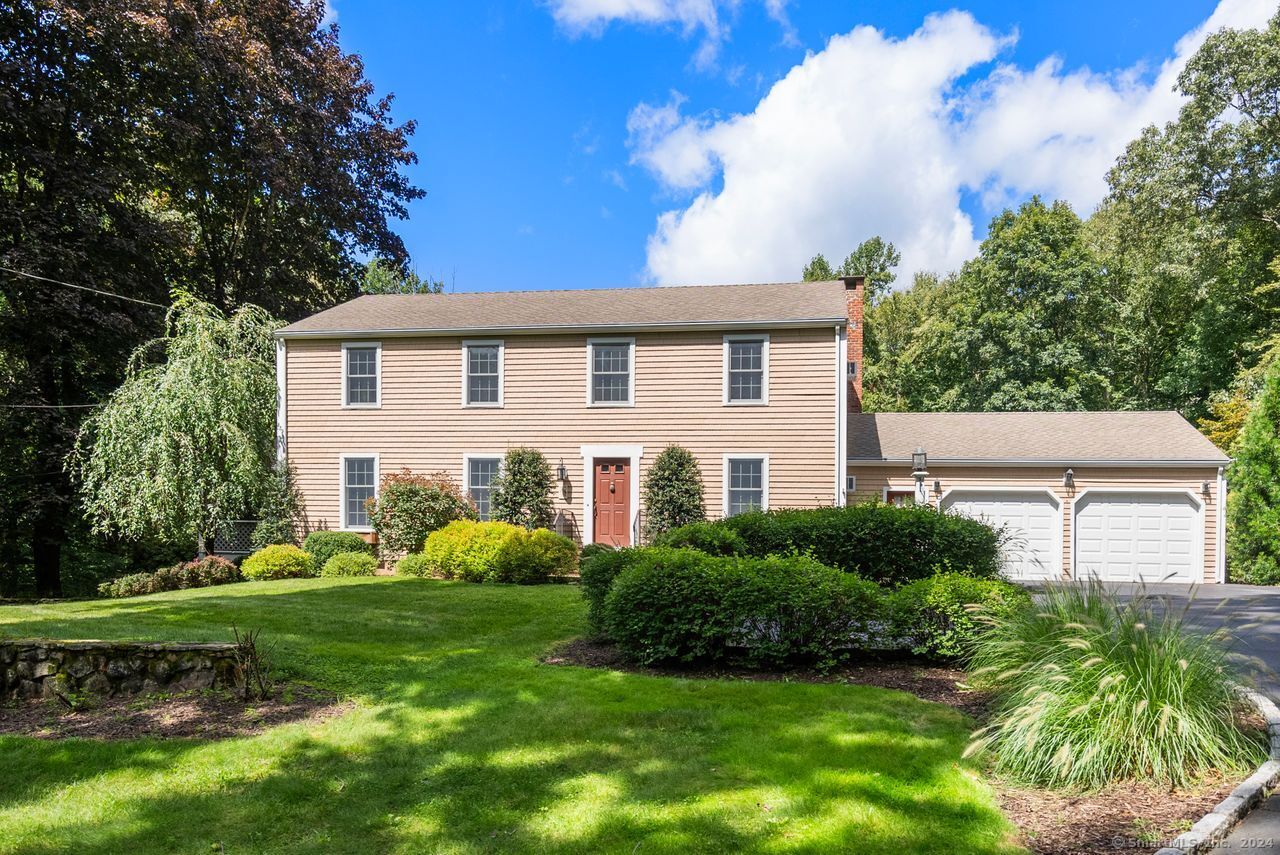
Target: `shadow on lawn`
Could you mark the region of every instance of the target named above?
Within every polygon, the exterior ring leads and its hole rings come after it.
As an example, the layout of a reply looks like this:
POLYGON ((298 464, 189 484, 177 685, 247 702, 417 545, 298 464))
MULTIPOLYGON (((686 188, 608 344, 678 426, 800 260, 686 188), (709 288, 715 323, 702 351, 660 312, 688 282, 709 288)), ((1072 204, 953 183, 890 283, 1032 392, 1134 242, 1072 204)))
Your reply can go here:
MULTIPOLYGON (((354 683, 374 705, 315 728, 292 727, 215 747, 199 743, 50 743, 5 739, 0 768, 38 770, 32 779, 0 780, 0 807, 31 806, 68 784, 124 770, 180 772, 188 764, 222 762, 215 785, 174 775, 172 784, 129 795, 102 821, 71 827, 74 817, 58 817, 23 852, 207 851, 221 843, 229 851, 557 851, 608 852, 809 850, 1003 852, 999 814, 975 792, 960 792, 955 770, 957 714, 901 695, 854 687, 687 680, 535 664, 534 658, 559 631, 552 612, 525 615, 531 626, 485 627, 462 615, 426 614, 400 591, 389 595, 379 631, 354 616, 326 618, 324 644, 306 646, 307 603, 325 592, 313 590, 285 600, 244 596, 187 601, 187 617, 148 607, 131 615, 163 638, 220 625, 234 613, 268 609, 285 664, 325 683, 354 683)), ((77 630, 119 638, 120 611, 108 616, 87 611, 71 621, 77 630)), ((32 632, 64 635, 67 621, 23 621, 32 632)), ((360 605, 377 610, 381 591, 360 605)))

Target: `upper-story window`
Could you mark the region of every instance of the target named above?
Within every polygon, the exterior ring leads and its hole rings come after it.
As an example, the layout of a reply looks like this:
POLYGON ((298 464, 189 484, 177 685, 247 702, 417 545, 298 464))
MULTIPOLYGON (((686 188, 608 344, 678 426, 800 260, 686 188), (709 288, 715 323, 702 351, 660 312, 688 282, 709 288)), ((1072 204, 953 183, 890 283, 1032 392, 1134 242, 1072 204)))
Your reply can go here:
POLYGON ((343 406, 348 407, 380 407, 381 351, 381 344, 369 342, 343 343, 343 406))
POLYGON ((724 341, 724 404, 767 405, 768 397, 768 362, 769 340, 767 335, 726 335, 724 341))
POLYGON ((634 356, 635 342, 633 338, 621 339, 588 339, 588 376, 587 403, 592 406, 631 406, 634 402, 634 356))
POLYGON ((726 455, 724 459, 724 500, 725 516, 732 516, 754 510, 768 510, 768 458, 764 455, 744 455, 726 455))
POLYGON ((488 341, 466 341, 462 342, 463 364, 463 405, 477 407, 501 407, 503 403, 503 376, 504 348, 502 340, 488 341))

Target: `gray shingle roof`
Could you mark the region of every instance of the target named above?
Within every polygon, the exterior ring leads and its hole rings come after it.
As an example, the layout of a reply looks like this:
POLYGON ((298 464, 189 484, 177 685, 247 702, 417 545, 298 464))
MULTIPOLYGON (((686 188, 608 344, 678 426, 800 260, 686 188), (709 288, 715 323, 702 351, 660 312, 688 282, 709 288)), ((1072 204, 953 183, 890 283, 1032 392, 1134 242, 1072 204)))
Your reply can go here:
POLYGON ((1074 463, 1095 461, 1103 463, 1155 461, 1168 462, 1227 463, 1228 458, 1176 411, 1140 411, 1130 412, 899 413, 851 414, 849 418, 849 460, 908 461, 915 448, 924 447, 930 462, 963 461, 1074 463))
POLYGON ((668 326, 708 324, 805 323, 838 324, 846 320, 845 287, 842 280, 800 283, 621 288, 617 289, 494 292, 410 295, 366 295, 286 326, 279 334, 285 336, 394 332, 531 331, 573 328, 668 326))

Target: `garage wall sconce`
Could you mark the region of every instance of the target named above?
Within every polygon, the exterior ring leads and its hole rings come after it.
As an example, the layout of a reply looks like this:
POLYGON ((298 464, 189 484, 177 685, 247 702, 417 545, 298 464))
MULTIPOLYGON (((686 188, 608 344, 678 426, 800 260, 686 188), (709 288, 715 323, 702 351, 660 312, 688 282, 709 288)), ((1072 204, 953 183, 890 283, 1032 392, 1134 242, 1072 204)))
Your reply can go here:
POLYGON ((1075 486, 1073 469, 1069 468, 1064 472, 1063 479, 1063 487, 1071 491, 1075 486))
POLYGON ((1203 496, 1207 498, 1211 497, 1211 482, 1207 480, 1202 482, 1201 492, 1203 496))
POLYGON ((941 483, 940 480, 934 480, 933 485, 933 490, 934 494, 939 495, 942 493, 941 483))

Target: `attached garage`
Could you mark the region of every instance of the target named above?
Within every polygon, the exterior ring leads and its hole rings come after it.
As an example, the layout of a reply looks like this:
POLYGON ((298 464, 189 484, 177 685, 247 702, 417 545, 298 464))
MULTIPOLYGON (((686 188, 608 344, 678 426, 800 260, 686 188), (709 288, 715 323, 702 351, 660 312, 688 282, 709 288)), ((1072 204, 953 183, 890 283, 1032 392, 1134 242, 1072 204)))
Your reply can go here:
POLYGON ((1009 538, 1005 546, 1004 557, 1006 573, 1012 578, 1023 580, 1044 580, 1060 576, 1062 519, 1060 500, 1048 490, 1000 490, 980 488, 956 488, 941 499, 942 508, 1004 528, 1009 538))
POLYGON ((1191 494, 1174 492, 1110 492, 1086 491, 1074 502, 1075 520, 1074 577, 1079 578, 1096 578, 1108 581, 1146 582, 1201 582, 1203 557, 1201 542, 1203 504, 1191 494))
POLYGON ((1225 581, 1225 467, 1231 461, 1179 414, 1171 412, 1112 412, 1104 413, 889 413, 849 415, 847 502, 905 495, 942 509, 1004 526, 1012 537, 1005 554, 1005 574, 1017 580, 1096 578, 1109 581, 1201 583, 1225 581), (927 472, 918 479, 913 472, 912 454, 919 449, 927 455, 927 472))

